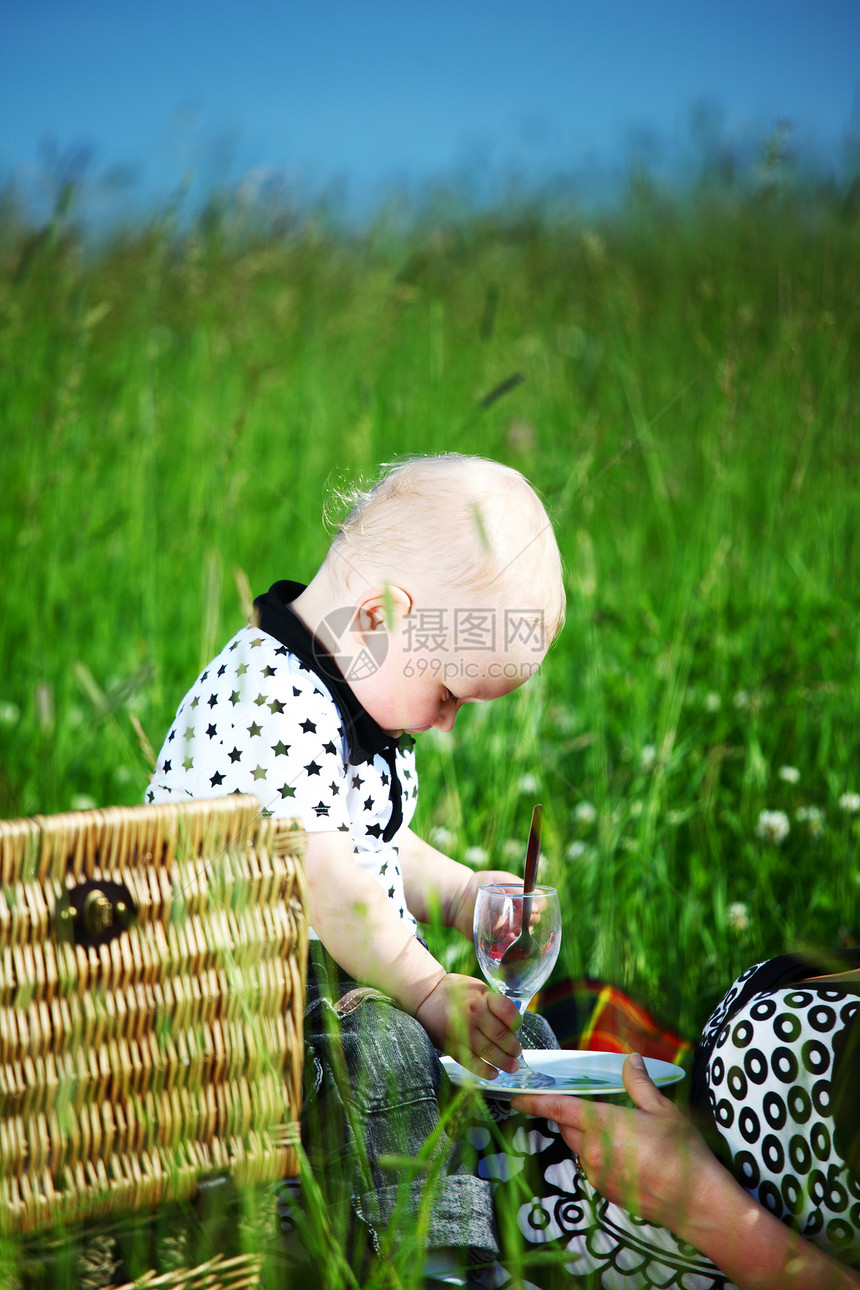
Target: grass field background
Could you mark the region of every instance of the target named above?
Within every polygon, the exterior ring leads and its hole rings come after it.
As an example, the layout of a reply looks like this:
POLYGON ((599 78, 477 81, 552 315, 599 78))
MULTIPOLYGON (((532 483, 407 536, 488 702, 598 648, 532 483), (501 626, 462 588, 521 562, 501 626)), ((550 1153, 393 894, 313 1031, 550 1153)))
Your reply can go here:
MULTIPOLYGON (((831 949, 860 941, 858 606, 860 467, 860 232, 856 196, 827 186, 700 185, 670 197, 639 177, 618 209, 591 217, 535 200, 480 214, 448 206, 346 232, 318 217, 249 210, 225 198, 188 225, 169 212, 92 247, 76 231, 73 202, 42 229, 28 226, 8 199, 0 227, 2 633, 0 637, 0 811, 6 816, 141 800, 151 763, 181 697, 199 669, 244 620, 248 599, 279 577, 310 578, 328 545, 321 514, 330 486, 405 453, 453 450, 491 455, 522 469, 546 498, 566 563, 568 620, 539 677, 509 699, 464 711, 452 737, 421 737, 419 828, 474 864, 520 864, 533 801, 545 803, 544 875, 563 891, 565 936, 560 971, 596 973, 628 988, 690 1034, 741 966, 789 947, 831 949)), ((433 945, 453 965, 475 971, 471 953, 438 936, 433 945)))

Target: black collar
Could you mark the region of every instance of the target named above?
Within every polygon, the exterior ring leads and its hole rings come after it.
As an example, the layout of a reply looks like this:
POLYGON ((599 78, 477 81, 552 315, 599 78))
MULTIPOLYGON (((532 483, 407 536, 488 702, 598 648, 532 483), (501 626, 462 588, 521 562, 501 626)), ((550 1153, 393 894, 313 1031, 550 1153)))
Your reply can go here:
POLYGON ((311 671, 323 680, 330 692, 342 719, 349 753, 349 764, 370 763, 378 753, 385 758, 391 773, 389 792, 392 808, 392 815, 383 833, 384 840, 390 840, 402 824, 401 787, 397 776, 395 760, 397 748, 411 747, 414 741, 407 735, 395 736, 380 727, 357 700, 330 652, 307 628, 292 610, 291 604, 305 589, 306 585, 282 579, 272 585, 269 591, 254 601, 257 623, 262 630, 282 643, 311 671))

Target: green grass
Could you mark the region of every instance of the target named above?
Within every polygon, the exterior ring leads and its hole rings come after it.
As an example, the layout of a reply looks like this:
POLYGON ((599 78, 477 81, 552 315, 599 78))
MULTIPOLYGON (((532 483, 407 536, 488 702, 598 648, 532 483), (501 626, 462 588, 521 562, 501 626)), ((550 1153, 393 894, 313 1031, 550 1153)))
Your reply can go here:
MULTIPOLYGON (((280 577, 309 578, 328 545, 321 515, 330 480, 363 473, 403 452, 480 452, 519 467, 546 496, 567 567, 568 621, 539 678, 505 701, 463 712, 454 737, 421 739, 419 830, 450 829, 455 856, 479 845, 494 864, 525 837, 533 801, 544 801, 546 872, 563 891, 565 938, 559 971, 596 973, 626 987, 692 1035, 736 972, 756 959, 803 945, 826 950, 860 941, 860 816, 839 802, 860 789, 858 670, 860 223, 854 207, 824 188, 751 196, 705 189, 674 200, 639 187, 620 211, 595 218, 552 215, 537 206, 345 235, 314 219, 258 227, 228 204, 181 231, 169 214, 88 250, 65 215, 36 231, 7 216, 0 230, 0 459, 3 484, 0 674, 0 812, 6 816, 141 799, 148 775, 146 740, 157 750, 180 698, 201 665, 243 621, 245 600, 280 577), (790 831, 779 843, 757 835, 762 810, 784 811, 790 831)), ((434 932, 434 947, 451 964, 474 972, 472 955, 434 932)))

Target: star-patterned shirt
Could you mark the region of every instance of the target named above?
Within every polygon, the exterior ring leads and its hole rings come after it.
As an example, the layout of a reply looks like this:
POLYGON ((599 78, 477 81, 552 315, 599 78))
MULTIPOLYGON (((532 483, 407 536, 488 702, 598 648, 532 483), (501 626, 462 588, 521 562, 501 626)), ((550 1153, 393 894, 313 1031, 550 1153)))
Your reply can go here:
POLYGON ((160 802, 185 798, 212 798, 239 792, 257 795, 264 811, 280 817, 300 817, 308 833, 337 830, 351 834, 355 861, 381 884, 403 920, 415 930, 417 922, 407 907, 398 847, 414 813, 418 789, 413 749, 396 749, 397 774, 402 790, 403 823, 387 843, 382 834, 391 816, 390 768, 381 753, 360 764, 351 764, 343 721, 326 683, 283 644, 258 628, 248 627, 240 630, 201 674, 181 704, 160 752, 145 801, 160 802))

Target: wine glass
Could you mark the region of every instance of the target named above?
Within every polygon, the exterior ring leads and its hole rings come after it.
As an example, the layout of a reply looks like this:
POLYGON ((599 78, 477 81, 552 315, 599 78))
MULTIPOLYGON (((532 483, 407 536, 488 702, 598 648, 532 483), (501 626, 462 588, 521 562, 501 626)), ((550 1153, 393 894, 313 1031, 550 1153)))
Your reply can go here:
MULTIPOLYGON (((473 939, 481 971, 490 985, 511 999, 521 1014, 525 1011, 535 994, 548 978, 558 957, 561 940, 561 923, 558 893, 553 887, 537 886, 526 896, 522 884, 491 884, 479 888, 474 910, 473 939)), ((491 1083, 497 1087, 536 1088, 553 1086, 555 1080, 531 1069, 521 1054, 518 1069, 513 1075, 502 1071, 491 1083)))

